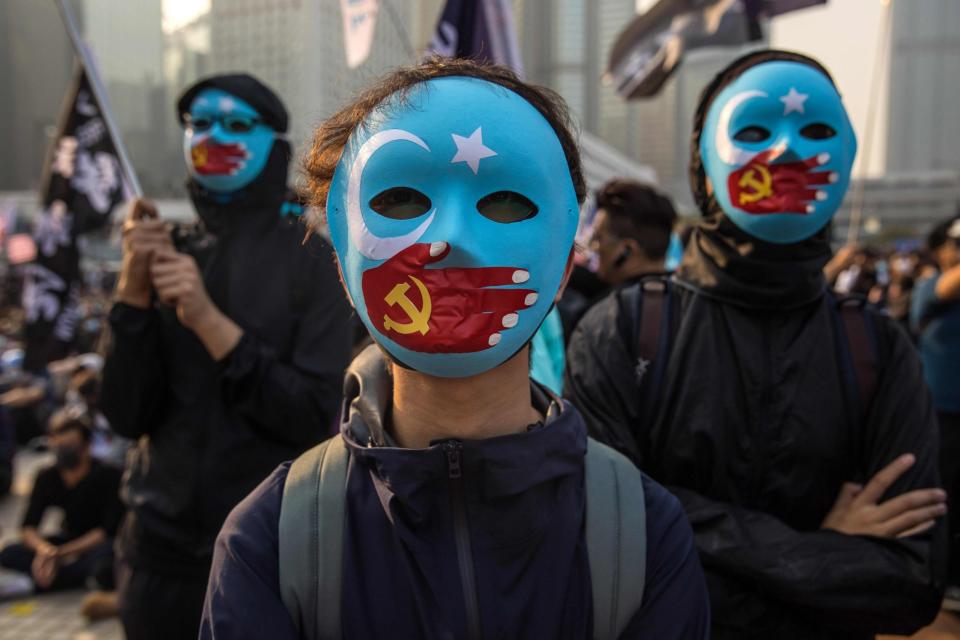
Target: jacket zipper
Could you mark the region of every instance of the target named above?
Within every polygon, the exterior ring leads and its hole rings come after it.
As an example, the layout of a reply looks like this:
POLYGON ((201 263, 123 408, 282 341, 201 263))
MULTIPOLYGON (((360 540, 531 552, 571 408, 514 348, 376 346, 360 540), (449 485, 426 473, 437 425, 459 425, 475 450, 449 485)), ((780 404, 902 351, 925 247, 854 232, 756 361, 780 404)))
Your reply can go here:
POLYGON ((467 518, 463 487, 462 468, 461 464, 462 442, 452 441, 444 444, 447 458, 448 477, 454 520, 454 529, 458 560, 467 619, 469 637, 478 640, 482 638, 477 590, 472 556, 470 536, 467 518))

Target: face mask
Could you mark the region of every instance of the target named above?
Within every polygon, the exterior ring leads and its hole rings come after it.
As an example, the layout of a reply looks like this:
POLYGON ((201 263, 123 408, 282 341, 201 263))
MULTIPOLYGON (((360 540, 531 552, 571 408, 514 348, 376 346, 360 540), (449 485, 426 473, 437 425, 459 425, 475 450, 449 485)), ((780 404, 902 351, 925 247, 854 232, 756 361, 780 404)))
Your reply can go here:
POLYGON ((246 102, 219 89, 206 89, 199 93, 190 106, 184 136, 184 154, 190 176, 202 186, 211 191, 225 193, 235 191, 246 186, 258 176, 266 165, 276 135, 273 129, 262 122, 257 111, 246 102))
POLYGON ((793 243, 806 239, 822 229, 838 210, 849 185, 851 171, 857 147, 855 135, 837 90, 824 75, 808 65, 795 62, 776 61, 763 63, 749 69, 716 96, 707 113, 700 142, 704 170, 712 184, 715 198, 725 214, 739 227, 750 235, 774 243, 793 243))
POLYGON ((494 368, 511 357, 530 340, 549 310, 561 284, 578 220, 578 204, 563 149, 552 127, 535 108, 518 95, 498 85, 472 78, 452 77, 432 80, 414 87, 403 105, 391 98, 352 134, 334 175, 326 205, 330 231, 348 292, 359 316, 376 341, 400 363, 427 374, 445 377, 467 377, 494 368))
POLYGON ((64 469, 75 469, 81 463, 81 457, 80 450, 74 447, 61 447, 56 449, 55 453, 57 466, 64 469))

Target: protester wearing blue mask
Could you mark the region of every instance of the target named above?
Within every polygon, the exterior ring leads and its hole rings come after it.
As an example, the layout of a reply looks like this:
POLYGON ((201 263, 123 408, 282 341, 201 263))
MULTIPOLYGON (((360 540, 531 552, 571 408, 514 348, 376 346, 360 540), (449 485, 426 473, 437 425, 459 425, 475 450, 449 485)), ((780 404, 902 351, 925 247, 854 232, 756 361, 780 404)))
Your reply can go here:
POLYGON ((759 50, 743 56, 721 71, 704 89, 694 117, 689 181, 703 217, 694 229, 675 276, 648 278, 611 296, 588 312, 570 340, 565 392, 586 418, 590 434, 622 451, 680 498, 693 527, 710 586, 715 638, 871 638, 878 633, 911 633, 935 617, 941 597, 944 549, 941 533, 945 494, 937 486, 935 418, 913 346, 897 324, 856 299, 841 299, 827 291, 822 270, 830 255, 830 222, 845 196, 856 151, 856 139, 837 87, 820 63, 797 53, 759 50))
POLYGON ((728 218, 748 234, 772 243, 789 244, 807 239, 825 227, 839 208, 848 187, 857 145, 853 129, 836 88, 828 77, 806 64, 790 61, 773 61, 746 71, 717 94, 707 112, 700 139, 700 152, 704 171, 713 190, 715 200, 728 218))
POLYGON ((550 91, 521 82, 508 70, 461 60, 432 60, 388 75, 319 127, 305 167, 315 204, 324 206, 347 294, 376 343, 357 357, 346 374, 341 434, 277 470, 231 515, 219 537, 200 636, 205 639, 270 638, 617 638, 706 639, 709 625, 705 586, 688 527, 677 502, 621 456, 587 438, 579 413, 529 377, 529 342, 563 288, 569 268, 578 213, 586 189, 563 101, 550 91))
POLYGON ((305 226, 289 212, 303 209, 286 187, 291 150, 284 136, 289 121, 283 104, 271 90, 249 75, 235 74, 206 78, 188 89, 178 102, 190 196, 200 221, 173 228, 148 201, 136 201, 124 226, 124 254, 116 301, 110 313, 111 337, 103 374, 102 409, 114 431, 138 442, 129 458, 122 491, 129 513, 118 540, 124 564, 119 607, 127 639, 196 638, 215 536, 229 511, 281 461, 289 459, 327 436, 337 413, 340 382, 350 349, 349 310, 341 296, 330 247, 316 237, 304 248, 305 226))
POLYGON ((268 160, 277 132, 265 122, 255 108, 243 100, 219 89, 209 88, 201 90, 190 103, 189 110, 182 116, 186 125, 184 137, 184 153, 189 173, 192 179, 210 191, 223 194, 232 193, 249 185, 263 170, 268 160))

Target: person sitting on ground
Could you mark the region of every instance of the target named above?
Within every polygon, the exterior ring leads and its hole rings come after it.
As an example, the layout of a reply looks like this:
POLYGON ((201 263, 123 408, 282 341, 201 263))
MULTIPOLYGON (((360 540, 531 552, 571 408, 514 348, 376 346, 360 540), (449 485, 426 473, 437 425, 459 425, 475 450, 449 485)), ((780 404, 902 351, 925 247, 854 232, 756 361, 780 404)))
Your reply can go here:
POLYGON ((571 268, 574 236, 585 189, 579 156, 562 99, 553 92, 524 83, 506 68, 439 58, 393 72, 319 127, 305 167, 314 205, 326 212, 337 260, 349 298, 376 342, 354 360, 346 375, 341 434, 278 469, 232 511, 217 539, 200 634, 203 639, 275 638, 614 638, 701 639, 710 634, 706 587, 687 522, 677 500, 610 449, 589 439, 578 412, 529 377, 529 341, 563 288, 571 268))
POLYGON ((37 476, 22 524, 22 541, 10 544, 0 551, 0 566, 31 576, 35 590, 39 592, 82 587, 92 578, 100 588, 109 589, 113 587, 113 539, 123 512, 118 494, 121 472, 92 458, 90 452, 91 429, 85 418, 67 411, 58 411, 50 420, 48 431, 49 447, 56 455, 56 464, 40 471, 37 476), (39 528, 45 514, 52 507, 58 507, 65 512, 59 533, 47 536, 41 535, 39 528))

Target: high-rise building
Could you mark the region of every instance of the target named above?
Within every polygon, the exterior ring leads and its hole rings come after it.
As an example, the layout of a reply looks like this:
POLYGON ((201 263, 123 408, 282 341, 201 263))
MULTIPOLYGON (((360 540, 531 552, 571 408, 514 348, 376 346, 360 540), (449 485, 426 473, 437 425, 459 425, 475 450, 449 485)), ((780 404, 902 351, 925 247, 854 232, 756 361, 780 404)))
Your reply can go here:
POLYGON ((898 0, 893 3, 889 89, 889 104, 886 165, 888 173, 910 173, 940 171, 960 171, 960 121, 957 110, 960 98, 960 3, 955 0, 924 0, 920 3, 898 0))
POLYGON ((114 117, 145 193, 157 196, 182 191, 183 176, 173 104, 174 96, 164 80, 164 35, 162 29, 161 2, 116 2, 112 0, 80 0, 79 11, 83 25, 83 37, 91 47, 113 109, 114 117))
POLYGON ((55 4, 51 2, 35 2, 31 0, 7 0, 0 3, 0 84, 3 88, 4 99, 0 100, 0 146, 4 151, 0 156, 0 190, 25 190, 39 188, 47 148, 54 135, 62 104, 71 82, 73 67, 73 53, 55 4))
POLYGON ((576 0, 515 0, 520 36, 528 78, 556 89, 568 102, 584 130, 599 137, 606 144, 634 163, 648 167, 656 174, 659 186, 673 196, 683 208, 689 209, 692 205, 687 184, 687 165, 692 116, 700 88, 722 67, 743 52, 737 48, 711 49, 688 54, 679 70, 653 99, 625 101, 603 79, 609 52, 618 35, 636 15, 637 0, 598 0, 591 2, 576 0))
POLYGON ((420 2, 382 1, 376 21, 374 45, 367 61, 356 69, 347 69, 343 43, 343 24, 339 2, 329 0, 212 0, 210 14, 210 41, 208 72, 247 71, 259 77, 281 96, 292 116, 290 139, 298 151, 303 151, 314 127, 371 79, 391 67, 414 61, 418 55, 407 27, 418 23, 420 2))

